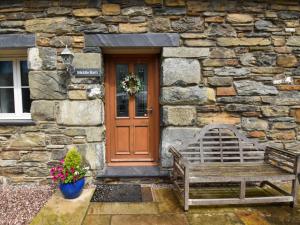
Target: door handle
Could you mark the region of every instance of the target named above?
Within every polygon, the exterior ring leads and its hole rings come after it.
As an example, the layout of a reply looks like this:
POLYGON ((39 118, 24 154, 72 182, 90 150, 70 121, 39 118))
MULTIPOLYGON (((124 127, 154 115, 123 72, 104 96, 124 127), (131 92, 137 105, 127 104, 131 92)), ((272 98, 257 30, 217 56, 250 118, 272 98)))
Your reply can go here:
POLYGON ((151 107, 146 109, 148 115, 149 114, 153 112, 153 108, 151 107))

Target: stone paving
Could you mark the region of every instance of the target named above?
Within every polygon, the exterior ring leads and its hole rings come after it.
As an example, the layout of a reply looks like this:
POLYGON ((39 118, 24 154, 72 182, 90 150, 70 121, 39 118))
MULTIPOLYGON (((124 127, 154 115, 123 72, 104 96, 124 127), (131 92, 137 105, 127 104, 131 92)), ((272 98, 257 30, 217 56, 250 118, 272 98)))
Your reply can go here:
POLYGON ((82 194, 78 198, 71 200, 64 199, 60 192, 61 191, 57 191, 40 211, 30 224, 31 225, 81 225, 84 218, 92 196, 94 190, 93 188, 89 188, 83 190, 82 194))
MULTIPOLYGON (((292 208, 287 204, 273 204, 245 206, 230 206, 190 207, 189 212, 184 212, 173 190, 168 187, 160 187, 152 186, 153 202, 124 203, 116 202, 90 202, 94 189, 86 189, 78 199, 74 200, 64 200, 58 192, 50 199, 46 205, 34 219, 31 224, 35 225, 39 224, 46 225, 80 225, 78 224, 87 225, 274 225, 300 225, 300 207, 296 208, 292 208)), ((193 195, 207 197, 211 195, 224 197, 238 194, 238 188, 230 187, 232 188, 206 188, 198 189, 193 191, 193 195)), ((263 190, 253 187, 247 192, 247 196, 258 195, 266 195, 275 194, 270 189, 264 188, 263 190)))

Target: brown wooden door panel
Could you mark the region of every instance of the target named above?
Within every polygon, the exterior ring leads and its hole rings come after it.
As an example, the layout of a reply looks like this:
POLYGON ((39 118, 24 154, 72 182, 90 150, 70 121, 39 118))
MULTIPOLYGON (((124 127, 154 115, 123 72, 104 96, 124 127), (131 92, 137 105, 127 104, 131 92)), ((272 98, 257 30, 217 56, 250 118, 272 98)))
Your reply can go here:
POLYGON ((158 160, 159 123, 159 81, 158 60, 156 56, 122 56, 107 56, 105 63, 105 86, 106 92, 105 103, 106 125, 107 130, 106 135, 107 162, 111 165, 132 165, 136 164, 141 165, 148 165, 156 164, 158 160), (130 72, 134 72, 141 79, 143 89, 137 94, 133 96, 129 96, 118 86, 124 75, 130 72))

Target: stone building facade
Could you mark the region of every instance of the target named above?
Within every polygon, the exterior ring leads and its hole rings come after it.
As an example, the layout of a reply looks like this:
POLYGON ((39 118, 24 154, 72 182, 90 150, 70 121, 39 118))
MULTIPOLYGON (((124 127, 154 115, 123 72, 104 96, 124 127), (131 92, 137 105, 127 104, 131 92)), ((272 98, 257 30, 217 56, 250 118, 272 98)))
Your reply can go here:
POLYGON ((286 149, 300 150, 300 5, 299 1, 265 0, 256 1, 228 0, 147 0, 143 1, 133 0, 84 0, 80 1, 62 0, 46 1, 14 0, 0 2, 0 59, 12 58, 21 56, 27 60, 31 103, 29 119, 3 117, 0 111, 0 183, 47 182, 49 167, 62 158, 71 145, 76 145, 91 169, 90 175, 94 177, 102 173, 106 166, 105 99, 105 60, 107 49, 134 49, 147 54, 150 48, 159 52, 160 66, 160 124, 159 165, 161 169, 168 169, 172 163, 167 149, 170 144, 177 146, 193 139, 196 133, 206 124, 215 123, 233 124, 239 127, 248 137, 286 149), (67 73, 60 54, 66 44, 75 53, 74 64, 75 68, 89 68, 98 69, 103 74, 99 77, 80 77, 72 76, 67 73), (273 84, 275 80, 283 77, 291 77, 293 82, 286 84, 273 84))

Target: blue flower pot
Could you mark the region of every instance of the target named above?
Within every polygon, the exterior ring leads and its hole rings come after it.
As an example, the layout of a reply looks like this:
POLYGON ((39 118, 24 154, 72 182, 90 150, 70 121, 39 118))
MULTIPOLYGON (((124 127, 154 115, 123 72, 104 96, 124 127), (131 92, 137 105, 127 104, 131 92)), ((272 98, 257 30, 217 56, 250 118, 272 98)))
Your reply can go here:
POLYGON ((73 199, 78 197, 81 193, 83 189, 85 183, 85 179, 84 177, 74 183, 70 183, 66 184, 60 183, 59 186, 60 189, 64 197, 64 198, 69 199, 73 199))

